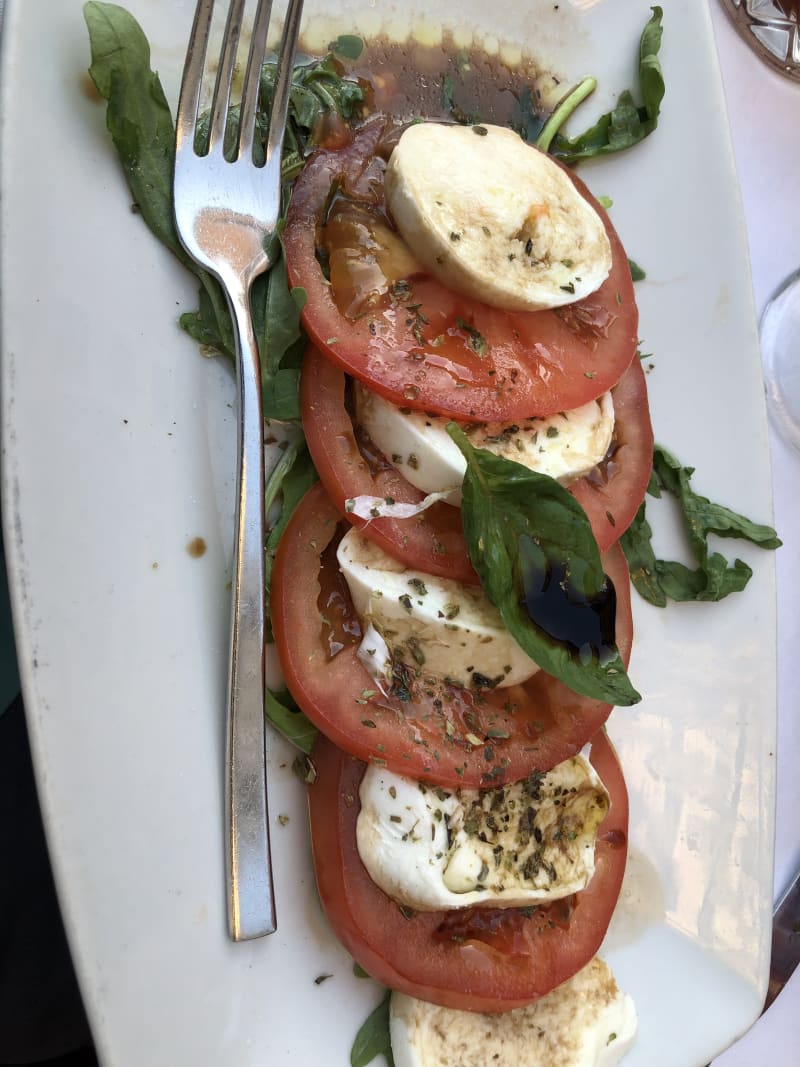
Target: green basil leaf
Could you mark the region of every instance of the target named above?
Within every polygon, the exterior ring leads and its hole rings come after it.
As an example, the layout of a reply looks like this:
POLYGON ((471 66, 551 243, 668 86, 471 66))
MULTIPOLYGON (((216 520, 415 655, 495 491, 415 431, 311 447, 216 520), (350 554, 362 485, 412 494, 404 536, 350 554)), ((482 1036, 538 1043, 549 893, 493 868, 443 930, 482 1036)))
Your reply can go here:
POLYGON ((294 120, 301 126, 308 130, 312 130, 314 126, 321 118, 326 108, 326 104, 309 88, 301 84, 296 84, 291 87, 290 99, 294 120))
POLYGON ((772 527, 756 523, 722 505, 713 503, 709 499, 694 492, 690 487, 690 480, 695 469, 683 466, 662 446, 656 445, 654 449, 654 471, 661 488, 677 497, 681 506, 691 541, 695 549, 701 556, 707 552, 707 535, 713 533, 722 537, 741 538, 767 549, 776 549, 782 544, 772 527))
POLYGON ((737 558, 732 564, 719 552, 710 552, 708 537, 712 534, 722 537, 743 539, 766 549, 776 549, 782 545, 773 528, 757 523, 693 491, 690 484, 695 469, 683 466, 663 446, 655 445, 653 471, 647 492, 659 498, 664 490, 675 498, 679 505, 696 567, 690 568, 680 562, 657 560, 652 547, 652 530, 645 516, 645 504, 641 506, 633 523, 620 542, 629 564, 632 581, 639 594, 655 606, 664 607, 669 599, 677 601, 716 601, 744 589, 752 574, 751 567, 737 558))
POLYGON ((462 488, 462 521, 471 559, 490 601, 497 607, 508 629, 524 651, 546 671, 580 694, 625 707, 641 699, 629 680, 614 638, 616 595, 610 579, 605 574, 588 518, 576 500, 555 480, 483 449, 475 449, 456 423, 448 423, 447 430, 468 461, 462 488))
POLYGON ((632 583, 642 597, 655 606, 666 607, 667 597, 660 584, 657 569, 658 565, 652 546, 652 530, 646 518, 646 506, 643 502, 628 529, 620 540, 627 560, 632 583))
POLYGON ((613 110, 600 117, 595 124, 578 137, 570 139, 559 133, 552 138, 548 149, 553 155, 570 165, 583 160, 624 150, 640 142, 656 128, 665 89, 663 74, 658 56, 661 45, 663 11, 659 5, 651 8, 653 13, 640 38, 638 72, 638 90, 643 104, 637 107, 632 91, 626 90, 621 93, 613 110))
POLYGON ((92 61, 89 73, 99 93, 107 102, 107 126, 121 160, 129 186, 139 210, 151 231, 190 269, 195 270, 193 263, 182 248, 174 225, 172 205, 172 179, 174 167, 175 134, 172 117, 158 75, 151 70, 149 44, 138 23, 128 12, 114 4, 90 1, 84 5, 83 11, 90 37, 92 61))
POLYGON ((209 274, 207 278, 209 284, 201 283, 198 296, 198 309, 193 312, 187 312, 180 316, 179 324, 198 344, 213 349, 221 354, 233 359, 234 353, 233 326, 224 296, 216 282, 209 274))
POLYGON ((254 283, 251 301, 254 329, 260 350, 263 410, 266 418, 282 421, 299 420, 299 360, 297 356, 305 346, 300 317, 307 293, 301 288, 289 289, 284 256, 282 251, 277 261, 269 272, 254 283))
POLYGON ((362 38, 356 35, 347 34, 343 34, 338 36, 334 42, 330 45, 329 51, 344 58, 352 60, 357 60, 361 55, 364 48, 364 42, 362 38))
POLYGON ((632 259, 628 258, 629 268, 631 273, 632 281, 637 282, 646 279, 646 272, 632 259))
POLYGON ((267 719, 281 735, 306 754, 310 754, 318 733, 316 727, 309 721, 288 692, 277 694, 268 689, 265 692, 265 714, 267 719))
POLYGON ((149 44, 140 26, 130 14, 118 5, 90 0, 83 9, 90 38, 92 61, 89 72, 100 95, 107 100, 106 122, 137 207, 149 229, 201 283, 201 308, 197 316, 184 316, 183 327, 201 343, 232 355, 233 337, 228 307, 218 282, 191 259, 181 245, 174 223, 172 186, 174 166, 175 137, 173 120, 158 75, 151 70, 149 44))
POLYGON ((299 397, 300 371, 296 368, 281 368, 264 384, 262 398, 265 417, 279 421, 299 421, 301 417, 299 397))
POLYGON ((389 1007, 391 992, 387 991, 385 997, 360 1027, 351 1049, 350 1060, 351 1067, 367 1067, 379 1054, 384 1056, 388 1067, 394 1067, 389 1030, 389 1007))

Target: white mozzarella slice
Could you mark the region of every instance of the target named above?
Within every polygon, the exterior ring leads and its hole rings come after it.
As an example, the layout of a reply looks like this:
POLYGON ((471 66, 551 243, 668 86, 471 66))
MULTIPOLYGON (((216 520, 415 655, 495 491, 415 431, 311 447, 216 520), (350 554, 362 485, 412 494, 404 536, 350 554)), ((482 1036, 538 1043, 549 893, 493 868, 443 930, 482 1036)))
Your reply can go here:
MULTIPOLYGON (((613 400, 609 392, 579 408, 545 417, 524 419, 512 424, 484 423, 464 427, 473 446, 486 449, 567 484, 589 472, 604 459, 611 444, 614 426, 613 400)), ((461 483, 466 467, 464 456, 445 430, 446 418, 398 407, 357 383, 355 387, 355 417, 374 443, 411 484, 426 493, 441 493, 461 483)), ((460 501, 460 488, 448 495, 448 502, 457 505, 460 501)))
POLYGON ((337 551, 337 560, 350 592, 355 610, 365 625, 371 624, 383 637, 394 658, 419 672, 420 676, 446 680, 463 687, 474 685, 503 687, 522 683, 539 669, 508 632, 497 609, 491 604, 480 587, 467 587, 455 581, 408 569, 352 528, 342 539, 337 551))
POLYGON ((395 1067, 488 1067, 495 1064, 505 1067, 615 1067, 635 1040, 637 1025, 636 1009, 630 996, 621 992, 606 962, 596 957, 572 978, 547 995, 528 1006, 497 1015, 466 1012, 439 1007, 396 992, 392 994, 390 1006, 390 1035, 395 1067))
POLYGON ((491 790, 463 789, 452 791, 430 786, 374 766, 367 768, 360 789, 361 807, 357 822, 357 841, 360 857, 372 880, 390 897, 416 910, 456 909, 476 905, 519 907, 556 900, 584 889, 594 873, 594 853, 597 830, 608 809, 608 794, 593 767, 582 754, 562 762, 546 774, 535 774, 522 782, 491 790))
POLYGON ((420 123, 409 127, 402 135, 389 160, 385 180, 386 199, 399 231, 419 261, 448 287, 483 303, 510 310, 536 310, 559 307, 584 298, 597 289, 609 274, 612 262, 610 242, 599 214, 577 191, 567 174, 548 155, 528 144, 510 129, 490 125, 466 126, 420 123))

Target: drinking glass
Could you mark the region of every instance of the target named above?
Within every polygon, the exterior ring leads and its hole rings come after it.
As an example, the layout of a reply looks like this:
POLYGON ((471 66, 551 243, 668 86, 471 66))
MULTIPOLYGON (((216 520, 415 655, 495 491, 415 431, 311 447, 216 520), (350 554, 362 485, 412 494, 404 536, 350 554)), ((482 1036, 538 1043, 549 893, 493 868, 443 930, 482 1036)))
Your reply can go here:
POLYGON ((800 268, 784 281, 765 307, 761 320, 760 329, 765 385, 770 414, 776 427, 787 442, 800 451, 800 268))
MULTIPOLYGON (((766 393, 771 417, 777 429, 790 444, 800 451, 800 267, 782 283, 767 305, 761 318, 760 331, 766 393)), ((800 0, 721 0, 739 34, 761 58, 782 75, 800 82, 800 0)))

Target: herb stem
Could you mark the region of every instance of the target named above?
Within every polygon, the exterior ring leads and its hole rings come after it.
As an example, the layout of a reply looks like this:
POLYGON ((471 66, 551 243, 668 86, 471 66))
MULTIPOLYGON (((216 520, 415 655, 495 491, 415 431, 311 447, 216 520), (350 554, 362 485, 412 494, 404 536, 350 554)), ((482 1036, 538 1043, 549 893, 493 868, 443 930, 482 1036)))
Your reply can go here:
POLYGON ((553 139, 559 131, 561 127, 576 109, 595 89, 597 85, 596 79, 592 77, 586 77, 559 104, 548 119, 535 143, 540 150, 548 152, 553 139))

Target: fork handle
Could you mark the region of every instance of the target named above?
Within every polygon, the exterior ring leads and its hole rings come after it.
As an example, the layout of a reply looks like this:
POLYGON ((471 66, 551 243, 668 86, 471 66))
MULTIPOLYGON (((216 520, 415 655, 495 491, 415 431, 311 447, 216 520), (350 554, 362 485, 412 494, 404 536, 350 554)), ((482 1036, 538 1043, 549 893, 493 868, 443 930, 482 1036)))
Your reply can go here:
POLYGON ((226 733, 226 828, 229 934, 234 941, 256 938, 276 931, 276 922, 268 824, 264 706, 265 560, 264 457, 260 365, 249 305, 249 283, 225 279, 236 337, 236 369, 239 405, 238 458, 238 486, 233 567, 231 633, 226 733))

